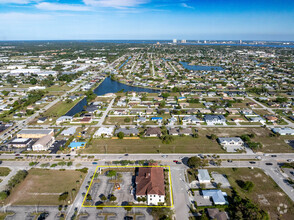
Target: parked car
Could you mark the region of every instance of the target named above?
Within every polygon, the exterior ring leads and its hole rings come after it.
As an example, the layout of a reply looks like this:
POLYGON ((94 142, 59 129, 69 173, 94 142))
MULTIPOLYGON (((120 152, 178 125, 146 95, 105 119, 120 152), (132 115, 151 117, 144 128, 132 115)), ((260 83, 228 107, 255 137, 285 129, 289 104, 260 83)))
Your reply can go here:
POLYGON ((182 164, 182 162, 178 161, 177 160, 176 164, 182 164))
POLYGON ((97 162, 92 162, 93 165, 98 164, 97 162))

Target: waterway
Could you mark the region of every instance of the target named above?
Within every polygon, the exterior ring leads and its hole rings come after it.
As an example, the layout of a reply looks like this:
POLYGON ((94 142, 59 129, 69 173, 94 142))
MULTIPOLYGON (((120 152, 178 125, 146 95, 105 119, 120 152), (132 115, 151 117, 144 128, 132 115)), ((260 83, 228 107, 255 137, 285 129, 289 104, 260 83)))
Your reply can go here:
POLYGON ((182 61, 178 62, 185 68, 189 70, 193 70, 206 71, 213 71, 211 70, 218 71, 223 71, 224 69, 222 67, 218 66, 207 66, 193 65, 189 65, 188 62, 180 62, 182 61))
POLYGON ((120 65, 118 69, 121 69, 131 58, 131 56, 129 57, 128 58, 125 62, 120 65))
MULTIPOLYGON (((159 90, 151 89, 138 87, 132 86, 127 85, 116 81, 111 79, 111 77, 107 77, 98 87, 94 89, 94 93, 98 96, 100 96, 104 95, 108 93, 115 93, 121 91, 127 92, 130 91, 141 92, 154 93, 158 93, 161 91, 159 90)), ((66 113, 66 116, 73 116, 78 113, 79 113, 84 110, 84 106, 88 105, 87 104, 86 97, 79 102, 70 110, 66 113)))

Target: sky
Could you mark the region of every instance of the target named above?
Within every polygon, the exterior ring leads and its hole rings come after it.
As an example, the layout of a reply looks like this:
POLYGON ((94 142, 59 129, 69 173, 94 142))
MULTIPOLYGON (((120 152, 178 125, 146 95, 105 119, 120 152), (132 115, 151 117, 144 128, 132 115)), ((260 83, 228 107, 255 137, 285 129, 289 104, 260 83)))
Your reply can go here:
POLYGON ((0 40, 114 40, 118 39, 125 40, 164 40, 173 39, 200 40, 261 40, 294 41, 294 0, 176 0, 0 0, 0 40))

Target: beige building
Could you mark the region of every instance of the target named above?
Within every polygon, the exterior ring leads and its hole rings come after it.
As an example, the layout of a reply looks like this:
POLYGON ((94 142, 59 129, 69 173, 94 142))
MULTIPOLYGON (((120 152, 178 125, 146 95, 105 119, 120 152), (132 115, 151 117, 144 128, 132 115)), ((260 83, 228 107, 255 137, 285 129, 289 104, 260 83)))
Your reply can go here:
POLYGON ((54 135, 54 130, 52 129, 24 129, 20 131, 17 135, 18 138, 38 138, 38 139, 43 137, 49 135, 53 137, 54 135))
POLYGON ((45 136, 41 138, 37 141, 34 143, 32 147, 33 151, 45 151, 49 149, 52 145, 54 143, 55 139, 53 136, 49 135, 45 136))

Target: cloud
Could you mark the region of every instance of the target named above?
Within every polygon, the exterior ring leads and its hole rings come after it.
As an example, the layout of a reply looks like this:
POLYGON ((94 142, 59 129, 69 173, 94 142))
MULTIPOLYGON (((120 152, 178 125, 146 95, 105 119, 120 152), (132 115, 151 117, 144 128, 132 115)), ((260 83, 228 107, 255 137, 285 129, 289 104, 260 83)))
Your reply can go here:
POLYGON ((87 5, 91 6, 104 7, 120 8, 121 9, 125 8, 134 7, 144 4, 148 3, 151 0, 83 0, 83 2, 87 5))
POLYGON ((195 9, 193 8, 195 7, 190 6, 185 3, 181 3, 181 6, 185 8, 195 9))
POLYGON ((53 3, 43 2, 36 5, 36 8, 44 10, 57 11, 87 11, 91 10, 91 8, 83 5, 75 4, 65 4, 53 3))
POLYGON ((25 22, 30 21, 28 22, 35 21, 39 21, 43 19, 55 18, 53 16, 46 14, 37 14, 13 12, 8 12, 10 13, 0 13, 1 20, 0 21, 2 23, 19 22, 25 22))
POLYGON ((28 4, 33 2, 37 2, 39 0, 0 0, 0 4, 10 4, 8 3, 17 4, 28 4))

